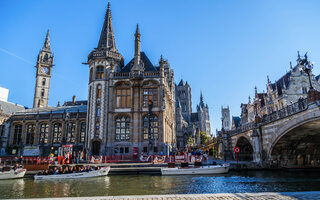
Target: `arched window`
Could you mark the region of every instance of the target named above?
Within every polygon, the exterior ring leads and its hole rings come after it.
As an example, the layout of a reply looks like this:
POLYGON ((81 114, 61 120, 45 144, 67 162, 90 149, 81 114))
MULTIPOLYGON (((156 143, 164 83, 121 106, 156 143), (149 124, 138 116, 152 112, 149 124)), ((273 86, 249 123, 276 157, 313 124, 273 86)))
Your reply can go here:
MULTIPOLYGON (((151 116, 150 117, 150 139, 158 139, 158 130, 159 132, 158 124, 158 120, 157 116, 153 115, 151 116)), ((149 139, 149 121, 148 116, 147 114, 144 118, 143 124, 144 130, 144 139, 147 140, 149 139)))
POLYGON ((55 123, 53 129, 53 143, 56 144, 61 143, 62 139, 62 124, 60 123, 55 123))
POLYGON ((14 127, 14 131, 13 144, 15 145, 19 145, 21 141, 22 135, 22 125, 15 125, 14 127))
POLYGON ((47 123, 41 124, 40 127, 40 131, 39 144, 42 144, 42 141, 45 145, 46 143, 47 145, 48 141, 49 125, 47 123))
POLYGON ((101 112, 100 114, 101 108, 100 110, 101 106, 100 99, 97 99, 96 108, 96 117, 98 121, 98 117, 99 119, 101 112))
POLYGON ((76 134, 75 129, 75 123, 73 122, 68 122, 66 126, 66 142, 69 143, 75 143, 76 136, 74 135, 76 134))
POLYGON ((44 87, 46 83, 46 79, 44 77, 42 80, 42 84, 44 87))
POLYGON ((46 62, 48 61, 48 54, 45 54, 43 61, 46 62))
POLYGON ((98 66, 96 69, 96 79, 103 79, 104 77, 104 68, 102 66, 98 66))
POLYGON ((102 88, 100 84, 97 86, 97 98, 101 98, 101 88, 102 88))
POLYGON ((35 130, 35 126, 34 124, 31 124, 27 125, 27 130, 26 141, 26 145, 33 145, 34 143, 35 130))
POLYGON ((80 143, 84 143, 85 141, 85 137, 86 127, 86 123, 85 122, 81 122, 80 127, 80 143))
POLYGON ((41 97, 44 97, 44 89, 42 89, 41 92, 41 97))
POLYGON ((96 119, 95 130, 95 136, 98 137, 100 133, 100 122, 99 118, 96 119))
POLYGON ((129 140, 130 138, 130 118, 128 117, 123 116, 121 117, 116 118, 116 130, 115 134, 116 136, 116 140, 129 140))

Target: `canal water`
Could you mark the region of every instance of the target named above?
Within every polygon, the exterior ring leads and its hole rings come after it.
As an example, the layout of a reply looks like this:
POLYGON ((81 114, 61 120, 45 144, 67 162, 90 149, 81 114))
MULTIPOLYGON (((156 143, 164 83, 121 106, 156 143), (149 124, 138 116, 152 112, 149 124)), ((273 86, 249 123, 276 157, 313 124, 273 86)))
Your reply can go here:
POLYGON ((211 193, 262 192, 309 191, 320 191, 320 172, 294 172, 272 171, 249 171, 247 172, 230 172, 224 175, 213 175, 199 176, 195 175, 173 176, 147 175, 112 175, 105 177, 72 180, 50 181, 36 181, 30 178, 19 179, 15 180, 0 180, 0 199, 13 198, 59 197, 92 196, 106 196, 129 195, 171 194, 211 193))

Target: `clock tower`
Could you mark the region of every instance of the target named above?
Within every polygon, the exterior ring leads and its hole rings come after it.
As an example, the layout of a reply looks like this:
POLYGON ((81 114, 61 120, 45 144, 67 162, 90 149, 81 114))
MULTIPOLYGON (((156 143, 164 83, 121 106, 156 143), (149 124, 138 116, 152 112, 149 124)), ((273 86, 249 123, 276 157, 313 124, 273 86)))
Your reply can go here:
POLYGON ((36 69, 37 67, 36 77, 36 81, 34 97, 33 108, 46 107, 48 107, 48 102, 50 83, 51 76, 52 72, 53 62, 53 55, 50 49, 50 45, 49 30, 48 30, 44 44, 42 50, 40 50, 37 60, 36 69))

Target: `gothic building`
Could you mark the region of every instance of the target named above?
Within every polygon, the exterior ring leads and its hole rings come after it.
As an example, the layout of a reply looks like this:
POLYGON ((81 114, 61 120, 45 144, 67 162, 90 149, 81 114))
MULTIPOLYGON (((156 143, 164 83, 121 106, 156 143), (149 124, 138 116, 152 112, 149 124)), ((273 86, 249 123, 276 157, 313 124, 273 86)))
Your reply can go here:
POLYGON ((87 146, 94 155, 103 154, 111 155, 141 153, 160 154, 158 153, 168 154, 175 145, 175 112, 174 108, 175 102, 174 74, 168 62, 161 57, 158 65, 153 65, 145 53, 140 51, 140 32, 137 24, 134 43, 135 47, 134 57, 128 64, 124 65, 124 61, 122 56, 116 48, 116 44, 113 31, 110 7, 109 3, 107 10, 104 23, 97 48, 88 55, 88 63, 90 71, 89 78, 89 90, 87 119, 88 125, 87 146))
POLYGON ((182 80, 181 80, 178 85, 175 85, 176 95, 175 93, 176 103, 176 124, 177 146, 179 149, 184 148, 188 146, 187 142, 190 137, 194 139, 194 145, 199 145, 201 141, 200 140, 200 132, 205 132, 209 137, 211 134, 210 123, 208 105, 204 103, 203 97, 201 92, 200 98, 200 102, 197 106, 197 112, 193 113, 192 112, 191 89, 190 85, 182 80))
POLYGON ((36 79, 33 108, 17 112, 10 117, 3 128, 5 137, 7 154, 22 154, 25 149, 33 149, 41 155, 46 155, 51 152, 56 154, 64 146, 72 146, 74 150, 83 150, 89 154, 96 155, 138 155, 142 153, 167 155, 178 146, 185 147, 187 139, 191 136, 195 139, 196 144, 200 144, 200 131, 206 132, 208 136, 211 134, 208 107, 204 102, 202 94, 196 112, 192 114, 191 91, 190 86, 182 81, 178 86, 174 84, 174 73, 168 61, 161 56, 157 64, 153 64, 144 52, 140 50, 141 43, 139 26, 137 25, 134 37, 134 56, 126 65, 123 57, 116 47, 115 36, 113 30, 110 6, 108 3, 106 14, 97 47, 88 56, 87 64, 89 68, 88 85, 88 101, 76 101, 75 97, 61 106, 59 102, 56 107, 48 106, 50 79, 52 75, 53 57, 50 47, 50 39, 48 31, 43 47, 38 56, 36 68, 36 79))
MULTIPOLYGON (((267 76, 266 92, 258 92, 257 86, 255 89, 255 94, 253 100, 249 97, 248 103, 241 104, 241 114, 239 118, 237 117, 232 120, 234 125, 231 129, 235 129, 242 125, 254 122, 257 118, 262 119, 266 115, 282 109, 292 104, 297 102, 301 98, 307 98, 308 94, 307 94, 310 89, 309 77, 306 73, 302 71, 303 67, 304 67, 302 62, 303 60, 298 52, 297 64, 293 67, 290 61, 290 70, 284 75, 279 79, 272 83, 267 76)), ((315 77, 311 72, 310 77, 311 84, 315 90, 320 91, 319 76, 315 77)), ((305 59, 307 59, 307 55, 305 55, 305 59)))
POLYGON ((226 131, 230 130, 231 129, 231 125, 233 124, 231 124, 230 115, 230 111, 229 106, 225 108, 224 109, 222 105, 221 110, 221 118, 222 124, 221 128, 226 131))

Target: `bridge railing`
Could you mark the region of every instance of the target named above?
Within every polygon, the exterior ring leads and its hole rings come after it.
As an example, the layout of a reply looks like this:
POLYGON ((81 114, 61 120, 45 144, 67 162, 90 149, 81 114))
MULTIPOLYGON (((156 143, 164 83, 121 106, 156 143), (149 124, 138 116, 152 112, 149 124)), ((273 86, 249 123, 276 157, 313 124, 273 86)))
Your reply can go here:
POLYGON ((298 113, 308 109, 308 104, 307 99, 302 99, 295 103, 287 106, 287 107, 264 116, 262 118, 260 123, 253 122, 247 123, 238 127, 238 128, 228 131, 225 132, 228 134, 233 135, 251 130, 256 127, 276 121, 287 117, 298 113))
POLYGON ((272 113, 268 115, 266 115, 262 118, 261 123, 265 124, 268 123, 278 120, 279 120, 292 115, 308 109, 308 104, 307 99, 303 99, 293 104, 289 105, 286 107, 278 111, 272 113))

